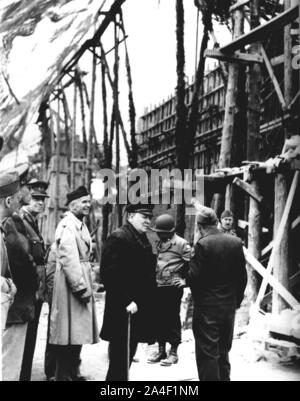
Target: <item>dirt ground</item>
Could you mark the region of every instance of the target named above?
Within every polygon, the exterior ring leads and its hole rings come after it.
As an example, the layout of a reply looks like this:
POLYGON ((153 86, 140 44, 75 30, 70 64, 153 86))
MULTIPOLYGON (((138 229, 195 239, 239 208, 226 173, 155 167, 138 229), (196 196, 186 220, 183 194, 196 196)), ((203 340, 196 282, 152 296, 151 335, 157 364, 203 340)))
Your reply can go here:
MULTIPOLYGON (((230 357, 232 366, 232 381, 300 381, 300 366, 299 362, 286 361, 284 363, 274 356, 265 354, 260 361, 257 361, 249 342, 243 339, 235 339, 230 357)), ((130 376, 130 381, 197 381, 197 372, 195 359, 193 335, 190 329, 183 332, 183 342, 179 349, 179 360, 178 364, 168 367, 164 367, 157 364, 147 364, 147 356, 156 349, 154 345, 150 347, 145 344, 140 344, 137 352, 138 362, 134 362, 131 367, 130 376)), ((108 364, 107 351, 108 343, 104 341, 100 341, 97 345, 87 345, 83 347, 82 356, 82 373, 88 376, 91 381, 104 381, 108 364)), ((48 306, 44 304, 41 316, 36 350, 34 358, 32 381, 44 381, 45 377, 43 368, 46 337, 48 306)), ((104 298, 102 293, 97 299, 97 308, 100 326, 103 312, 104 298)))

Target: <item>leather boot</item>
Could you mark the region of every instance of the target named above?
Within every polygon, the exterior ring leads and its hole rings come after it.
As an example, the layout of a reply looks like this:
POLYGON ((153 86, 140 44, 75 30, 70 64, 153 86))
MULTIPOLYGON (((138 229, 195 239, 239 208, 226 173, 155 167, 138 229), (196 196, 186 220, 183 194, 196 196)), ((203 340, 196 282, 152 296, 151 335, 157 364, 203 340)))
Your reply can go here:
POLYGON ((178 355, 177 353, 178 345, 174 346, 173 344, 171 347, 171 349, 168 358, 164 359, 161 360, 160 363, 161 366, 170 366, 173 364, 177 364, 178 362, 178 355))
POLYGON ((159 347, 158 352, 155 353, 155 354, 148 358, 147 362, 150 363, 157 363, 159 362, 167 356, 165 348, 165 344, 159 344, 159 347))

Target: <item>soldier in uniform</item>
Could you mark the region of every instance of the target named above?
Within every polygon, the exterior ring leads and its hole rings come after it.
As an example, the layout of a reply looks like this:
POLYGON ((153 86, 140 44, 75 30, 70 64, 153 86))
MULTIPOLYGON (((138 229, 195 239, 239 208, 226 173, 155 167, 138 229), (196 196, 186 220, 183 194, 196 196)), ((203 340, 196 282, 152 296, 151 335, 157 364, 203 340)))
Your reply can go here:
POLYGON ((133 359, 139 342, 149 343, 154 342, 153 323, 153 306, 155 299, 155 258, 152 252, 152 247, 146 235, 153 215, 153 205, 127 205, 128 220, 123 226, 111 234, 103 246, 101 265, 101 271, 103 282, 106 292, 106 298, 101 338, 109 342, 109 367, 106 378, 107 381, 128 381, 128 369, 133 359), (130 331, 128 339, 128 323, 130 331), (128 342, 130 350, 128 350, 128 342))
POLYGON ((222 214, 221 216, 219 230, 223 233, 235 236, 237 236, 237 234, 234 228, 234 216, 232 212, 228 210, 225 210, 222 214))
POLYGON ((57 354, 56 365, 56 381, 71 381, 84 380, 82 376, 78 376, 78 363, 83 344, 93 344, 99 342, 99 336, 92 282, 91 266, 89 259, 92 249, 92 243, 89 231, 83 220, 89 213, 91 205, 91 199, 86 187, 80 187, 67 195, 67 203, 69 210, 58 225, 55 235, 56 252, 57 262, 54 283, 50 322, 50 336, 49 343, 56 345, 57 354))
POLYGON ((24 223, 18 213, 21 197, 19 190, 19 177, 16 171, 0 175, 0 214, 1 228, 4 236, 9 264, 12 277, 17 289, 17 293, 11 306, 8 312, 7 322, 3 337, 2 348, 3 362, 2 371, 4 381, 19 381, 28 322, 34 320, 34 313, 35 295, 37 288, 36 266, 31 253, 31 246, 24 223))
POLYGON ((36 295, 35 306, 35 313, 34 320, 28 324, 23 360, 20 378, 21 381, 30 381, 31 377, 33 359, 37 336, 39 321, 45 294, 45 255, 46 251, 44 241, 39 229, 38 220, 40 214, 44 212, 45 203, 45 199, 50 197, 45 193, 48 186, 46 182, 36 180, 34 183, 28 183, 29 187, 31 190, 31 198, 29 204, 22 207, 20 213, 27 231, 31 246, 31 253, 37 268, 38 288, 36 295))
POLYGON ((197 222, 201 237, 195 246, 193 255, 191 259, 190 269, 187 276, 187 281, 191 288, 194 302, 193 329, 195 339, 197 367, 200 381, 230 381, 230 370, 229 353, 232 343, 236 308, 240 308, 247 282, 247 275, 242 242, 239 238, 221 233, 217 227, 218 218, 211 208, 202 207, 197 216, 197 222))
POLYGON ((191 249, 188 243, 185 239, 178 236, 175 232, 175 222, 173 217, 168 214, 163 214, 156 219, 155 226, 152 230, 156 232, 160 240, 157 248, 158 254, 156 273, 157 288, 156 293, 156 302, 157 306, 156 311, 157 317, 156 328, 157 338, 159 346, 158 352, 148 359, 148 363, 155 363, 159 362, 163 366, 170 366, 178 362, 178 356, 177 351, 178 347, 181 342, 181 326, 180 311, 181 301, 185 284, 185 278, 190 260, 191 249), (166 343, 172 344, 168 358, 166 352, 166 343))

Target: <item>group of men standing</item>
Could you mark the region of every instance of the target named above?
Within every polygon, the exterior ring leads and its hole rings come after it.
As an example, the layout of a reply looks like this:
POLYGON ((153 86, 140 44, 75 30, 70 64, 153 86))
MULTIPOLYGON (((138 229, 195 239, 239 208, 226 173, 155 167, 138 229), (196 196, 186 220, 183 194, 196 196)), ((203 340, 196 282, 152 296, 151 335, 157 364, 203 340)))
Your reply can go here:
MULTIPOLYGON (((106 292, 105 309, 100 337, 109 342, 109 365, 106 381, 128 381, 128 372, 139 342, 158 343, 158 352, 149 358, 148 362, 169 366, 178 362, 177 350, 181 340, 180 306, 184 286, 190 286, 194 302, 193 328, 196 348, 196 359, 200 380, 230 380, 230 365, 228 357, 232 342, 235 312, 242 302, 247 279, 241 240, 231 233, 225 233, 217 227, 218 220, 214 210, 204 207, 198 212, 197 223, 201 237, 192 250, 186 240, 176 235, 174 220, 169 214, 158 217, 152 230, 156 232, 160 240, 155 254, 146 234, 153 217, 153 205, 129 204, 126 209, 128 217, 126 223, 109 236, 103 247, 100 265, 102 279, 106 292), (166 344, 170 342, 170 352, 166 350, 166 344)), ((55 241, 49 250, 46 264, 46 249, 38 227, 37 217, 43 212, 47 184, 39 181, 29 182, 30 194, 29 203, 21 208, 20 181, 16 171, 0 175, 1 267, 1 291, 13 292, 13 282, 17 291, 9 311, 3 338, 3 380, 30 380, 39 320, 45 293, 49 303, 49 322, 45 365, 48 378, 58 381, 84 380, 79 370, 82 345, 98 343, 99 339, 91 270, 89 258, 92 250, 91 236, 83 220, 90 212, 91 198, 85 187, 80 187, 67 195, 66 204, 68 210, 58 225, 55 235, 55 241)))
POLYGON ((148 359, 149 363, 159 363, 163 366, 169 366, 178 362, 177 349, 181 341, 180 306, 183 286, 190 286, 194 302, 193 328, 196 350, 196 360, 200 381, 230 381, 229 351, 232 345, 235 316, 236 309, 240 307, 246 286, 247 276, 242 242, 232 230, 233 217, 231 212, 222 213, 222 226, 218 228, 219 221, 214 211, 203 206, 196 217, 200 238, 192 250, 186 240, 176 235, 174 219, 169 215, 162 215, 157 218, 153 230, 158 234, 160 241, 157 248, 157 258, 152 254, 151 247, 146 235, 153 215, 153 206, 137 204, 127 206, 128 220, 125 225, 112 234, 104 245, 101 264, 103 282, 106 290, 106 302, 101 337, 110 342, 110 363, 106 381, 128 381, 128 372, 134 356, 138 342, 158 343, 158 352, 148 359), (166 354, 166 343, 171 343, 170 352, 166 354))
POLYGON ((49 250, 48 263, 46 267, 46 248, 38 224, 38 216, 43 212, 48 184, 42 181, 32 180, 25 184, 20 181, 20 175, 13 171, 0 175, 1 269, 1 292, 11 296, 11 304, 9 308, 5 325, 2 329, 2 380, 7 381, 27 381, 31 379, 32 365, 36 342, 39 321, 43 303, 46 297, 49 303, 49 322, 45 360, 45 370, 48 380, 67 381, 83 379, 79 370, 81 349, 83 344, 91 344, 99 341, 99 333, 96 316, 89 257, 92 250, 92 241, 88 230, 82 219, 90 212, 91 197, 84 186, 67 195, 66 207, 70 210, 64 215, 57 228, 54 243, 49 250), (24 191, 24 185, 29 191, 24 191))

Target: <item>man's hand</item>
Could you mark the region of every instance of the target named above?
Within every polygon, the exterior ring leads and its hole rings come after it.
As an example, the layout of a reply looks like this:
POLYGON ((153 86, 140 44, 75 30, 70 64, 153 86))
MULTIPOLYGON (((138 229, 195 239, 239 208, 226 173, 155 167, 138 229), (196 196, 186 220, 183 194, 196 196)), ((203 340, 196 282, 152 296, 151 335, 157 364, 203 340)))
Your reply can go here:
POLYGON ((173 281, 173 283, 176 287, 181 288, 186 286, 186 280, 182 278, 175 278, 173 281))
POLYGON ((138 309, 138 308, 135 302, 131 302, 126 308, 126 311, 131 314, 133 314, 137 313, 138 309))
POLYGON ((90 302, 90 300, 91 296, 87 294, 87 292, 86 290, 82 290, 80 291, 79 291, 75 293, 74 294, 80 303, 84 304, 84 305, 90 302))

